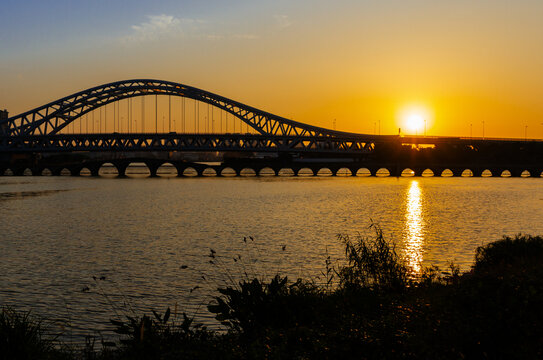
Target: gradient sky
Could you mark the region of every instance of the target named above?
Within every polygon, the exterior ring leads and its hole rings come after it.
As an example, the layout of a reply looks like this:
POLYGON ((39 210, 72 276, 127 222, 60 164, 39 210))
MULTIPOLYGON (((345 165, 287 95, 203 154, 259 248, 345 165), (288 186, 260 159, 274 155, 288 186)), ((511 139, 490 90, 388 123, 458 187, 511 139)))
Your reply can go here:
POLYGON ((14 115, 80 90, 112 81, 133 78, 154 78, 179 82, 211 91, 270 112, 310 124, 332 128, 335 118, 337 130, 372 133, 380 121, 382 133, 396 134, 411 110, 422 113, 428 124, 428 134, 469 136, 471 126, 474 136, 481 136, 484 120, 486 137, 524 137, 525 125, 529 137, 543 139, 543 0, 491 1, 421 1, 399 0, 364 1, 345 0, 203 1, 117 1, 3 0, 0 15, 0 106, 14 115))

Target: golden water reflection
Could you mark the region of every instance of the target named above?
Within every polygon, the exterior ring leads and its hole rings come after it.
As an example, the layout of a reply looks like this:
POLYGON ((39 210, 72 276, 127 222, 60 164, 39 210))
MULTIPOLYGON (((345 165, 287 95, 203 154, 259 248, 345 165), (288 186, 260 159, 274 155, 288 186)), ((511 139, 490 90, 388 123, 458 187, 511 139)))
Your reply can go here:
POLYGON ((406 207, 405 216, 406 222, 405 226, 406 232, 405 247, 404 249, 408 267, 409 265, 415 274, 419 274, 421 271, 421 266, 423 258, 423 242, 424 238, 423 231, 422 202, 422 194, 421 189, 417 180, 410 181, 411 182, 406 195, 406 207))

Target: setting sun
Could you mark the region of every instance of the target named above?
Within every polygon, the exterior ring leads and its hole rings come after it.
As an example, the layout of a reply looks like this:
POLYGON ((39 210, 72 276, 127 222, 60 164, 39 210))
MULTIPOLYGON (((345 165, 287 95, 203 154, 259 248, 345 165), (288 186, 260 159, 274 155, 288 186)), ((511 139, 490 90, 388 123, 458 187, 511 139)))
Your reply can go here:
POLYGON ((406 124, 407 130, 418 133, 422 130, 423 130, 424 124, 424 120, 421 114, 412 114, 407 117, 406 124))
POLYGON ((411 105, 400 110, 398 114, 398 119, 399 125, 403 129, 405 129, 405 133, 411 135, 426 135, 428 129, 432 122, 432 117, 431 113, 426 106, 420 105, 411 105))

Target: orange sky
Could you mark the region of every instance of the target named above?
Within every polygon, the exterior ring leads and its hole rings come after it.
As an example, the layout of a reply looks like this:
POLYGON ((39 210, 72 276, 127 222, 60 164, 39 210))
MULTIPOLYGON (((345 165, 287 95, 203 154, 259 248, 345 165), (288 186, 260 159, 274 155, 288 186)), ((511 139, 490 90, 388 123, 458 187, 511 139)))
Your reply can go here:
MULTIPOLYGON (((407 132, 404 109, 414 106, 425 109, 428 134, 470 136, 470 125, 474 136, 481 136, 484 120, 486 137, 523 137, 527 126, 528 137, 543 139, 543 2, 530 0, 522 1, 334 1, 260 2, 233 1, 227 9, 217 2, 215 7, 163 1, 154 8, 140 4, 126 14, 115 8, 101 10, 110 17, 93 19, 83 10, 71 15, 74 23, 55 22, 54 17, 41 24, 30 16, 33 26, 10 39, 3 36, 0 60, 0 106, 15 114, 86 88, 108 82, 131 78, 154 78, 179 82, 205 89, 264 110, 302 122, 332 128, 335 118, 337 130, 373 133, 380 121, 382 134, 397 134, 399 126, 407 132)), ((6 28, 10 22, 3 14, 0 19, 6 28)))

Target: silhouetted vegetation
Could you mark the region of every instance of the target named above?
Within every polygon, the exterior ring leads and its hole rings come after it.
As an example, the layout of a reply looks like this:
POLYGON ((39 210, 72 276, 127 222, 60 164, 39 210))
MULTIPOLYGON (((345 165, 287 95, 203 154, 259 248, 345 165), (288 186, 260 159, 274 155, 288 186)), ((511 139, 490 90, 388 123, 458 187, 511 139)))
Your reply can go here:
POLYGON ((346 252, 346 263, 333 268, 328 258, 323 284, 301 279, 292 281, 278 274, 270 280, 245 278, 220 288, 207 309, 228 329, 223 332, 210 331, 187 316, 173 317, 169 307, 163 315, 155 312, 152 316, 128 317, 123 321, 112 321, 120 338, 113 343, 102 342, 102 349, 95 350, 92 344, 81 350, 63 350, 44 337, 40 324, 26 314, 20 314, 8 309, 2 311, 0 341, 4 358, 161 359, 311 359, 315 358, 398 359, 535 359, 543 357, 543 238, 524 235, 503 239, 478 248, 471 271, 461 274, 454 264, 445 272, 433 266, 415 275, 397 253, 393 245, 385 241, 378 228, 375 238, 341 236, 346 252))

